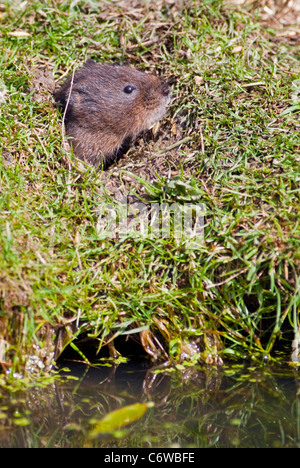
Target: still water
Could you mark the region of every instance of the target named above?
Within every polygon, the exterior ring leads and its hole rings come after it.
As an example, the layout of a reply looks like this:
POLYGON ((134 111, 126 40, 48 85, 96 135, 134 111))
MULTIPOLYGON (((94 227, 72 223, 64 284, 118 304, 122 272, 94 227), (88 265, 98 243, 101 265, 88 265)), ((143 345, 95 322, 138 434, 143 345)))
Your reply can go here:
POLYGON ((286 367, 271 367, 255 368, 243 365, 213 369, 192 368, 154 371, 139 364, 135 365, 122 364, 115 368, 107 367, 93 368, 78 364, 72 365, 70 377, 51 381, 44 389, 39 386, 16 393, 0 392, 0 447, 42 447, 171 448, 233 447, 300 447, 300 386, 299 371, 286 367), (91 426, 109 413, 127 406, 146 402, 152 402, 144 413, 119 429, 90 438, 91 426))

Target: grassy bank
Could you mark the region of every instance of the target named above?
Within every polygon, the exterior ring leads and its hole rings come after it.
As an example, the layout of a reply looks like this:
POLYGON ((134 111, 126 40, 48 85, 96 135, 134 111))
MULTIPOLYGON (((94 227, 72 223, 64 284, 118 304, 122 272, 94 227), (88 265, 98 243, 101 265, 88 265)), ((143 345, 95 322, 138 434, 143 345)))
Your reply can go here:
POLYGON ((114 359, 128 355, 130 342, 137 343, 136 353, 143 352, 157 361, 190 359, 194 362, 219 363, 227 359, 290 359, 299 322, 300 285, 299 268, 299 172, 300 46, 296 10, 272 9, 270 2, 251 3, 240 6, 212 0, 196 1, 118 2, 53 0, 49 2, 29 0, 1 3, 0 32, 0 140, 1 144, 0 167, 0 360, 4 370, 47 369, 66 347, 73 349, 79 359, 92 359, 99 352, 107 352, 114 359), (172 86, 172 101, 167 115, 155 134, 147 132, 115 166, 101 173, 80 166, 64 148, 61 118, 53 104, 52 91, 89 57, 101 62, 122 62, 163 75, 172 86), (115 207, 126 194, 157 202, 201 202, 205 207, 204 240, 195 251, 173 238, 109 239, 99 229, 99 207, 109 203, 115 207))

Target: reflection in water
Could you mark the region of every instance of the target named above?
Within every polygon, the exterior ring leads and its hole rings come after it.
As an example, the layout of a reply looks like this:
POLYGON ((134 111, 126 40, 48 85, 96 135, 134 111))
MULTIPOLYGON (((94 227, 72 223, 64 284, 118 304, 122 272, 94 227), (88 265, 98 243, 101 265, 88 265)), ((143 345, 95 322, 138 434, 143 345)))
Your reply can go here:
POLYGON ((78 365, 72 367, 72 375, 78 378, 54 382, 46 388, 35 388, 19 394, 2 395, 0 402, 0 447, 80 447, 85 446, 108 447, 183 447, 300 447, 300 391, 298 371, 290 369, 253 368, 237 366, 221 369, 209 369, 191 368, 180 370, 154 372, 140 366, 121 365, 115 368, 88 368, 78 365), (115 433, 94 440, 88 440, 91 419, 100 419, 110 412, 124 406, 152 400, 155 404, 141 419, 115 433))

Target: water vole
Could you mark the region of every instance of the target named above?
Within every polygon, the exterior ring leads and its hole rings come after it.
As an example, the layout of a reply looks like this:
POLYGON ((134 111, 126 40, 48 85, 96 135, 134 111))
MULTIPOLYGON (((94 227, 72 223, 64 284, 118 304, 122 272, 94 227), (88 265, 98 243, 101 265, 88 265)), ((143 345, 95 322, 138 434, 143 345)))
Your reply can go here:
POLYGON ((104 65, 88 60, 80 70, 75 72, 74 76, 69 77, 60 89, 54 95, 56 101, 65 111, 65 125, 66 133, 71 139, 75 156, 96 167, 101 166, 105 168, 115 160, 122 148, 129 138, 137 136, 140 132, 148 129, 164 115, 170 98, 168 85, 163 81, 159 77, 134 70, 126 66, 104 65))

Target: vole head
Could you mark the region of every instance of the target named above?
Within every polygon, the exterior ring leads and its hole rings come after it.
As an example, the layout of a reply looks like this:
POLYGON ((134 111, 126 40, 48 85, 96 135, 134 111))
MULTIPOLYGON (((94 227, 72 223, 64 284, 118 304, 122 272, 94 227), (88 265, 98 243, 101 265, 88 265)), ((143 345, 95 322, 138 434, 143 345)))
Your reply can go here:
POLYGON ((77 141, 77 146, 84 146, 84 141, 80 142, 80 138, 84 139, 84 132, 88 134, 90 141, 93 136, 104 155, 111 152, 120 147, 125 138, 129 136, 135 136, 140 132, 149 128, 164 115, 170 98, 168 85, 162 81, 159 77, 134 70, 126 66, 104 65, 88 60, 82 69, 75 73, 73 79, 70 77, 54 97, 58 100, 64 108, 68 104, 66 112, 66 125, 67 133, 77 141))

